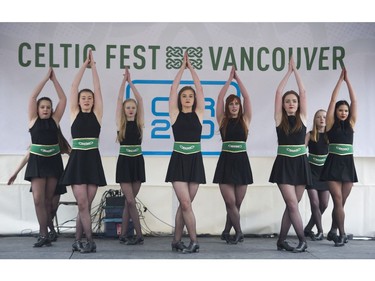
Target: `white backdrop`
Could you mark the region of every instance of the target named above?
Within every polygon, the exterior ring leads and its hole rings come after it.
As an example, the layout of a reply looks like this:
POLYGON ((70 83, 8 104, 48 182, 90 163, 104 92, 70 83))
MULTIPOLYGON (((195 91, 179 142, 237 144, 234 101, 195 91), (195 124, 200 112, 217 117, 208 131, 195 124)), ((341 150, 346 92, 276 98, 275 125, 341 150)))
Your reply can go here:
MULTIPOLYGON (((23 171, 19 175, 13 187, 6 186, 6 182, 24 153, 30 141, 27 125, 27 104, 29 96, 36 85, 46 75, 49 64, 53 66, 57 76, 68 97, 71 83, 84 58, 85 47, 93 47, 104 97, 104 115, 100 145, 108 186, 99 190, 93 205, 98 204, 103 192, 108 189, 120 189, 114 180, 118 145, 115 141, 115 105, 124 65, 129 66, 134 82, 145 100, 146 124, 143 145, 145 156, 147 181, 142 187, 138 197, 157 218, 147 212, 143 214, 148 225, 154 232, 172 232, 175 212, 178 204, 170 184, 164 182, 172 141, 166 107, 170 84, 176 73, 182 50, 189 49, 193 63, 203 84, 206 98, 206 110, 202 144, 206 171, 207 184, 201 186, 194 203, 198 232, 217 234, 222 231, 225 217, 225 207, 217 185, 211 183, 220 147, 220 140, 214 116, 214 103, 223 82, 227 79, 232 63, 237 66, 238 72, 251 96, 253 108, 253 116, 248 141, 248 151, 254 175, 254 184, 249 187, 241 211, 241 220, 245 233, 277 233, 285 205, 276 186, 267 182, 276 152, 277 142, 273 118, 273 106, 275 90, 286 69, 288 53, 293 52, 307 91, 310 120, 317 109, 326 108, 333 89, 340 74, 340 60, 345 63, 359 102, 359 116, 356 128, 354 148, 360 182, 355 185, 346 205, 346 219, 347 231, 356 235, 374 235, 375 165, 373 142, 374 107, 375 47, 375 23, 0 23, 0 207, 0 233, 21 233, 38 229, 29 183, 23 180, 23 171)), ((60 125, 67 139, 71 139, 68 107, 60 125)), ((306 193, 300 205, 304 223, 308 221, 310 214, 308 199, 306 193)), ((76 214, 75 208, 63 208, 58 212, 61 220, 73 218, 76 214)), ((41 95, 57 99, 52 83, 48 83, 41 95)), ((91 72, 87 69, 81 87, 92 87, 91 72)), ((324 215, 324 230, 328 231, 330 224, 330 208, 324 215)), ((75 199, 68 187, 68 193, 63 195, 61 200, 68 201, 75 199)), ((297 89, 292 77, 286 89, 297 89)), ((347 90, 343 86, 340 98, 348 98, 347 90)), ((183 78, 184 83, 192 83, 187 71, 183 78)), ((230 93, 236 93, 237 89, 235 84, 230 89, 230 93)), ((132 95, 127 88, 124 96, 132 95)))
MULTIPOLYGON (((134 81, 145 100, 146 121, 143 148, 146 155, 169 155, 173 140, 167 112, 167 101, 170 85, 176 73, 183 51, 188 49, 193 63, 203 84, 206 98, 206 109, 202 144, 204 155, 219 155, 220 141, 215 116, 215 99, 233 64, 237 67, 239 74, 250 93, 253 106, 253 116, 248 143, 250 155, 261 157, 275 155, 276 137, 273 118, 273 104, 276 87, 286 71, 289 54, 293 54, 307 90, 310 123, 316 109, 327 108, 330 96, 340 74, 340 63, 344 63, 359 99, 359 115, 355 137, 355 156, 375 156, 374 146, 368 140, 374 140, 374 130, 369 130, 369 124, 374 124, 375 118, 370 112, 375 104, 374 86, 375 68, 375 23, 369 23, 0 23, 0 115, 0 130, 2 134, 0 145, 0 154, 23 154, 30 141, 27 129, 27 102, 32 90, 45 75, 49 66, 54 67, 57 76, 68 97, 71 83, 89 47, 93 48, 101 81, 104 98, 104 117, 100 142, 101 153, 105 156, 116 156, 119 147, 115 142, 115 106, 124 66, 129 66, 134 81)), ((68 108, 61 124, 65 136, 70 140, 70 122, 68 108)), ((50 81, 41 94, 56 99, 56 94, 50 81)), ((91 71, 87 69, 81 87, 92 87, 91 71)), ((293 76, 285 89, 297 89, 293 76)), ((347 89, 344 84, 339 98, 348 99, 347 89)), ((182 80, 191 84, 191 78, 187 70, 182 80)), ((229 93, 238 93, 234 83, 229 93)), ((132 95, 127 88, 125 96, 132 95)))

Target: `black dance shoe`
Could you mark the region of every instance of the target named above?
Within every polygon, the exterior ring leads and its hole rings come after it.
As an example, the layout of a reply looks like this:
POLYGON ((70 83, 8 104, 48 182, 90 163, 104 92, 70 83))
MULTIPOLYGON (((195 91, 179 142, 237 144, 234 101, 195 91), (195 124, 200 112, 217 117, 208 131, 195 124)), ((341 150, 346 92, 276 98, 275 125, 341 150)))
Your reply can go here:
POLYGON ((48 237, 44 236, 39 236, 37 241, 38 242, 34 243, 33 247, 40 247, 44 246, 44 245, 48 247, 49 246, 51 246, 51 242, 48 237))
POLYGON ((122 244, 126 244, 128 240, 125 236, 120 236, 119 238, 119 242, 122 244))
POLYGON ((83 247, 83 245, 81 241, 80 240, 76 240, 72 245, 72 251, 81 251, 81 250, 83 247))
POLYGON ((228 241, 230 240, 230 236, 229 232, 225 232, 223 231, 220 237, 220 239, 226 241, 228 243, 229 243, 228 241))
POLYGON ((125 245, 143 245, 144 243, 144 239, 141 235, 141 237, 136 237, 136 238, 131 240, 127 240, 127 242, 125 242, 125 245))
POLYGON ((96 252, 96 245, 94 241, 87 241, 84 246, 80 249, 80 253, 87 253, 96 252))
POLYGON ((311 230, 309 231, 305 229, 304 232, 304 236, 306 237, 310 237, 310 239, 314 241, 316 240, 315 237, 315 233, 312 231, 311 230))
POLYGON ((334 244, 335 247, 340 247, 345 245, 345 240, 347 240, 347 236, 345 235, 340 235, 335 242, 335 246, 334 244))
POLYGON ((318 241, 323 240, 324 236, 322 232, 318 232, 315 236, 315 240, 318 241))
POLYGON ((188 247, 180 240, 181 241, 173 242, 171 244, 172 251, 182 251, 188 247))
POLYGON ((234 239, 229 240, 229 243, 232 244, 237 244, 239 242, 243 242, 244 240, 244 236, 242 232, 238 233, 237 232, 235 236, 234 239))
POLYGON ((348 243, 348 237, 345 233, 343 239, 344 243, 348 243))
POLYGON ((198 253, 199 251, 199 246, 198 242, 195 242, 191 241, 188 247, 182 250, 182 253, 198 253))
POLYGON ((338 237, 336 233, 329 231, 327 235, 327 240, 330 241, 336 242, 338 239, 338 237))
POLYGON ((57 241, 58 236, 56 231, 55 230, 51 230, 48 234, 48 237, 51 242, 53 242, 57 241))
POLYGON ((306 248, 307 250, 307 245, 306 241, 300 241, 297 247, 293 249, 293 253, 298 253, 305 252, 306 248))
POLYGON ((294 249, 294 247, 290 246, 287 241, 283 240, 283 241, 278 240, 277 243, 277 250, 282 251, 280 250, 293 251, 294 249))

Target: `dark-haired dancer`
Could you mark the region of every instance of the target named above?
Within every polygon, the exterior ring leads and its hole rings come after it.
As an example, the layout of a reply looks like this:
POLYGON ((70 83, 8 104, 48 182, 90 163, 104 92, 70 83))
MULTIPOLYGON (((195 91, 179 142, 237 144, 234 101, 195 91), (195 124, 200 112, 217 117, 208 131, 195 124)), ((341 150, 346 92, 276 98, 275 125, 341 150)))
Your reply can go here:
POLYGON ((247 185, 253 183, 252 173, 246 147, 246 142, 252 113, 251 108, 250 98, 248 93, 233 66, 228 79, 221 90, 218 96, 216 106, 216 118, 220 128, 220 132, 223 144, 219 159, 216 168, 214 176, 213 183, 219 183, 220 190, 225 203, 227 213, 225 226, 221 236, 228 243, 236 244, 243 241, 244 237, 241 227, 240 220, 240 208, 247 191, 247 185), (237 81, 243 100, 243 107, 239 96, 232 94, 227 97, 224 104, 224 98, 233 79, 237 81), (236 233, 233 239, 230 238, 230 231, 233 226, 236 233))
POLYGON ((30 155, 28 161, 25 173, 25 180, 30 181, 33 195, 36 213, 39 224, 39 235, 38 240, 33 247, 51 246, 51 241, 48 236, 48 225, 52 220, 52 203, 58 181, 63 171, 63 164, 59 144, 59 123, 64 113, 66 105, 66 97, 64 92, 58 81, 52 68, 49 68, 47 75, 44 78, 37 86, 30 97, 28 109, 29 117, 29 130, 31 137, 30 155), (52 100, 47 97, 37 98, 49 80, 53 81, 59 100, 55 110, 53 112, 52 100))
MULTIPOLYGON (((48 233, 48 237, 51 242, 56 241, 58 236, 54 226, 53 220, 56 215, 61 195, 67 193, 66 185, 64 186, 57 184, 54 195, 52 201, 50 220, 48 222, 48 227, 50 231, 48 233)), ((19 173, 28 162, 30 157, 30 146, 27 152, 23 157, 13 173, 8 180, 7 184, 12 185, 17 177, 19 173)), ((69 144, 63 135, 59 126, 58 131, 58 136, 60 151, 61 154, 70 154, 71 148, 69 144)), ((30 192, 32 192, 32 188, 30 188, 30 192)))
POLYGON ((326 125, 327 134, 329 139, 329 153, 321 174, 321 180, 328 181, 329 189, 333 201, 332 222, 331 228, 327 235, 327 240, 333 241, 336 246, 342 246, 348 242, 344 225, 345 218, 344 205, 351 191, 354 182, 358 182, 353 155, 353 146, 354 128, 357 117, 357 99, 348 77, 346 69, 342 69, 339 79, 333 91, 327 112, 326 125), (336 101, 343 81, 346 81, 350 99, 350 104, 345 100, 336 101), (337 228, 339 231, 339 236, 337 236, 337 228))

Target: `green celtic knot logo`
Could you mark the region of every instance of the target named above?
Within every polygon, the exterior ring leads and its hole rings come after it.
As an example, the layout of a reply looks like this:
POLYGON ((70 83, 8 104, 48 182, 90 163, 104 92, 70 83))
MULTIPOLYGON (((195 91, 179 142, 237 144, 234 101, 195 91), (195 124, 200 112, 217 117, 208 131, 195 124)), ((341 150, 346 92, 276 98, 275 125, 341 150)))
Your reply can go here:
POLYGON ((166 68, 169 69, 180 69, 183 58, 184 52, 187 51, 189 58, 190 61, 192 65, 195 69, 202 69, 202 51, 203 51, 202 47, 174 47, 168 46, 166 50, 166 68))

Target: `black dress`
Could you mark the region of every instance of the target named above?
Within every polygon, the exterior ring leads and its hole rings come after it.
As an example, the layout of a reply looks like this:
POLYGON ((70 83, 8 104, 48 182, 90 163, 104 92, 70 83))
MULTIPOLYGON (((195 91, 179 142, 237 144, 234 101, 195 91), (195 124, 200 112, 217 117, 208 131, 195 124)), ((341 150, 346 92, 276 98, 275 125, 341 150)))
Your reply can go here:
MULTIPOLYGON (((252 172, 248 156, 246 151, 242 152, 233 153, 225 151, 221 151, 219 159, 216 168, 213 180, 213 183, 218 183, 240 185, 247 185, 253 183, 253 179, 252 172)), ((225 136, 225 138, 222 129, 220 131, 223 142, 230 141, 242 141, 246 142, 247 138, 240 122, 236 122, 236 119, 229 119, 225 136)))
MULTIPOLYGON (((325 191, 329 190, 327 182, 321 181, 320 180, 320 175, 323 168, 324 162, 323 165, 317 165, 309 161, 310 166, 312 175, 312 181, 313 181, 312 185, 310 185, 306 186, 306 189, 315 189, 321 191, 325 191)), ((315 142, 310 139, 308 143, 308 146, 309 154, 320 155, 327 155, 328 153, 328 145, 327 140, 325 137, 326 133, 319 133, 319 137, 317 142, 315 142)))
MULTIPOLYGON (((100 155, 98 148, 87 150, 81 150, 73 148, 61 180, 60 184, 64 185, 85 184, 89 184, 101 186, 107 185, 100 155)), ((85 113, 80 111, 78 114, 71 127, 72 138, 98 138, 100 134, 100 125, 94 113, 93 112, 85 113)))
MULTIPOLYGON (((165 181, 168 182, 180 181, 185 182, 192 182, 206 184, 205 171, 201 152, 190 154, 184 154, 173 151, 170 160, 165 181)), ((202 126, 196 113, 194 112, 187 113, 179 112, 176 122, 172 126, 174 138, 175 142, 200 142, 201 138, 202 126)))
MULTIPOLYGON (((116 167, 116 183, 121 183, 126 182, 126 183, 139 181, 141 182, 145 182, 145 166, 143 154, 132 157, 119 154, 116 167)), ((136 121, 127 121, 125 137, 119 145, 141 145, 141 135, 138 128, 136 121)))
MULTIPOLYGON (((323 181, 329 181, 352 182, 358 182, 356 170, 353 157, 353 154, 347 155, 340 155, 329 153, 324 165, 321 175, 320 179, 323 181)), ((327 132, 329 143, 344 144, 353 144, 354 133, 348 121, 341 121, 339 122, 335 122, 332 128, 327 132)))
MULTIPOLYGON (((273 165, 269 181, 273 183, 281 184, 298 185, 312 185, 312 178, 307 156, 306 154, 295 157, 290 157, 281 155, 277 155, 277 156, 273 165)), ((305 143, 306 127, 303 125, 301 130, 297 132, 291 133, 287 136, 284 132, 279 126, 276 128, 278 140, 278 145, 304 145, 305 143)), ((288 116, 289 124, 291 128, 295 126, 296 122, 296 116, 288 116)))
MULTIPOLYGON (((45 157, 30 153, 28 162, 25 173, 25 180, 29 181, 33 178, 38 178, 53 177, 59 179, 63 172, 63 163, 62 158, 60 153, 49 157, 45 157)), ((58 128, 53 118, 43 119, 37 118, 37 119, 33 126, 29 131, 31 135, 32 144, 50 145, 54 145, 58 144, 58 128)))

